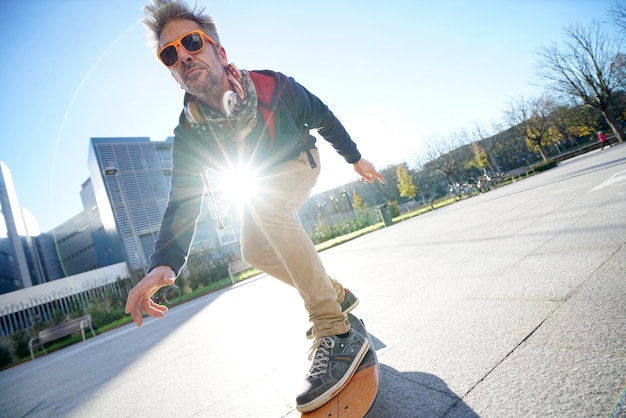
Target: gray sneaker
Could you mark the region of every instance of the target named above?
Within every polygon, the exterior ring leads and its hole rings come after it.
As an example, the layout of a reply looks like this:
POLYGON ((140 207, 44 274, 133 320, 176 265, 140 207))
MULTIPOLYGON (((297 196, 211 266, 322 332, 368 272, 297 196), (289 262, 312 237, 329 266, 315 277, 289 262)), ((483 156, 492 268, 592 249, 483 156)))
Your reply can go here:
POLYGON ((296 398, 297 410, 301 412, 309 412, 319 408, 339 393, 347 384, 359 366, 370 346, 369 339, 363 336, 355 330, 351 330, 348 337, 342 338, 335 336, 324 337, 316 341, 311 349, 311 354, 309 358, 314 361, 305 379, 305 383, 302 393, 296 398))
MULTIPOLYGON (((347 313, 351 312, 355 308, 356 308, 359 303, 358 299, 350 290, 346 288, 345 291, 345 295, 344 299, 340 304, 343 313, 347 313)), ((313 331, 312 327, 307 330, 306 335, 306 339, 313 339, 313 331)))

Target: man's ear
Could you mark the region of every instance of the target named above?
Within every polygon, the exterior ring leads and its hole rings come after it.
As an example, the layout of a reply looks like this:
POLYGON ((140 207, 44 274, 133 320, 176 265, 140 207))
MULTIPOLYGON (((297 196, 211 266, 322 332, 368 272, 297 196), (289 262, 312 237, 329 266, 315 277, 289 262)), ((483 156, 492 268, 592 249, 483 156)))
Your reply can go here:
POLYGON ((223 46, 219 46, 218 49, 218 51, 221 63, 224 67, 228 66, 229 63, 228 62, 227 54, 223 46))

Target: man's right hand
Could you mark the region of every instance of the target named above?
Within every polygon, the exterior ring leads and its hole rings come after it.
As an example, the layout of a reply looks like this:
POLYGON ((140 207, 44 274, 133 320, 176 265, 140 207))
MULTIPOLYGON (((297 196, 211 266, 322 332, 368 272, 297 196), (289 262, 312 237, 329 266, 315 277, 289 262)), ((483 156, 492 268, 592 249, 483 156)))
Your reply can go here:
POLYGON ((154 317, 162 318, 169 308, 152 301, 151 297, 162 287, 174 284, 176 275, 170 267, 164 266, 157 266, 140 281, 129 293, 126 304, 125 313, 130 313, 135 323, 139 328, 143 323, 142 312, 154 317))

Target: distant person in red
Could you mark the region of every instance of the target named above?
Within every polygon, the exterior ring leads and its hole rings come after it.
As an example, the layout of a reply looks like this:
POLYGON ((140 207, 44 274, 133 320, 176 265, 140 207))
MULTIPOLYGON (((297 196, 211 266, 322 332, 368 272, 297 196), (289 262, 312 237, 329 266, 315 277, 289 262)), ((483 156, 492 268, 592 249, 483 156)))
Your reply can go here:
POLYGON ((607 144, 610 147, 612 147, 612 145, 605 135, 602 131, 598 131, 598 138, 602 145, 601 149, 602 151, 607 144))

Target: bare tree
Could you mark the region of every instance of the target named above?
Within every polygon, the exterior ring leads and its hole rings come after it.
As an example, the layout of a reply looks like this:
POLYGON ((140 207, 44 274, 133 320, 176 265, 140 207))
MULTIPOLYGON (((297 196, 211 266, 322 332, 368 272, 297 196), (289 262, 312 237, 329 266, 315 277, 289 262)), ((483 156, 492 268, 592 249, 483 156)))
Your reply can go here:
MULTIPOLYGON (((626 0, 619 1, 616 1, 615 5, 609 10, 609 14, 612 23, 618 27, 623 36, 626 34, 626 0)), ((616 58, 616 69, 618 81, 622 88, 626 87, 626 55, 618 51, 616 58)))
POLYGON ((626 88, 626 54, 618 53, 615 59, 615 67, 616 81, 622 88, 626 88))
POLYGON ((510 108, 506 114, 508 120, 511 125, 526 141, 531 150, 539 152, 545 162, 550 161, 546 148, 553 140, 551 133, 551 129, 552 125, 551 116, 554 106, 553 101, 546 96, 531 99, 519 98, 510 103, 510 108))
POLYGON ((542 47, 539 51, 539 65, 538 76, 549 83, 548 88, 581 102, 585 105, 597 108, 603 115, 619 142, 625 141, 623 132, 610 108, 611 99, 615 90, 621 86, 623 71, 623 58, 620 52, 621 40, 612 39, 603 31, 597 21, 593 21, 588 27, 578 23, 570 26, 564 30, 565 40, 563 46, 559 47, 556 43, 548 47, 542 47))
POLYGON ((626 32, 626 1, 618 1, 610 10, 609 12, 615 24, 624 32, 626 32))
POLYGON ((425 143, 424 155, 430 166, 441 173, 448 177, 453 184, 458 183, 462 183, 464 159, 463 158, 463 146, 467 139, 465 135, 456 133, 446 137, 440 137, 432 138, 425 143))

